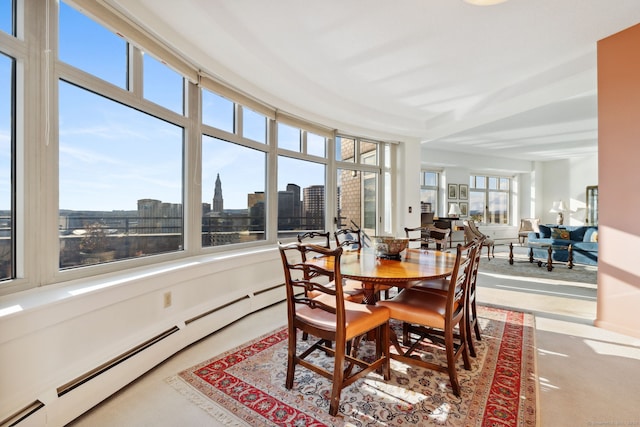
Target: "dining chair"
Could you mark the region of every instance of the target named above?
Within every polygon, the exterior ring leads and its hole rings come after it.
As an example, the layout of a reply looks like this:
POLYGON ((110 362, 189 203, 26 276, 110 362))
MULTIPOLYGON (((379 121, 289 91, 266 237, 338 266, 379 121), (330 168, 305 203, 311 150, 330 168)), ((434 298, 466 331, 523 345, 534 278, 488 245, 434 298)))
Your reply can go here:
POLYGON ((467 340, 470 354, 473 358, 477 356, 473 336, 474 332, 477 340, 481 342, 481 333, 478 320, 476 299, 476 286, 481 256, 481 250, 483 242, 485 238, 483 237, 477 239, 477 247, 471 269, 471 277, 469 278, 469 282, 467 296, 467 304, 465 316, 466 318, 465 324, 467 329, 467 340))
MULTIPOLYGON (((361 281, 349 279, 343 279, 343 290, 345 294, 345 298, 353 302, 363 303, 364 298, 364 288, 361 281)), ((319 238, 323 238, 323 245, 318 245, 330 249, 330 232, 326 231, 311 231, 309 232, 299 233, 297 237, 298 243, 305 243, 303 242, 318 244, 316 243, 307 241, 319 238)), ((312 297, 317 296, 317 293, 307 293, 307 295, 312 297)), ((333 278, 329 276, 329 280, 333 280, 333 278)), ((306 339, 306 334, 303 338, 306 339)))
POLYGON ((466 301, 470 274, 470 264, 478 248, 474 241, 465 246, 457 244, 455 261, 446 292, 431 292, 427 290, 405 289, 392 299, 378 302, 377 306, 389 308, 391 318, 411 325, 412 336, 418 335, 415 341, 402 347, 396 335, 392 333, 391 340, 398 354, 391 353, 392 358, 408 364, 448 373, 453 392, 456 396, 460 396, 460 387, 457 376, 456 361, 462 356, 465 370, 472 369, 468 350, 467 331, 465 324, 466 301), (420 358, 415 352, 419 348, 423 349, 428 347, 420 346, 427 341, 432 346, 444 347, 446 355, 446 366, 420 358), (465 257, 465 252, 471 254, 465 257))
POLYGON ((404 229, 406 238, 408 238, 411 245, 411 242, 418 242, 417 246, 411 246, 409 247, 418 247, 422 249, 427 249, 429 241, 428 236, 429 231, 427 227, 415 227, 411 228, 406 226, 404 229))
POLYGON ((335 231, 334 235, 337 247, 341 247, 347 249, 351 249, 358 250, 362 249, 362 238, 360 229, 346 228, 342 228, 335 231))
POLYGON ((406 227, 404 228, 406 237, 408 237, 410 242, 420 242, 420 248, 424 249, 428 249, 430 243, 434 243, 436 245, 436 249, 441 250, 446 250, 447 246, 447 241, 449 237, 451 230, 447 228, 445 229, 436 228, 432 226, 433 227, 418 227, 410 228, 406 227), (420 233, 418 236, 418 230, 420 233))
POLYGON ((428 240, 429 243, 435 243, 438 250, 446 251, 448 246, 448 242, 451 231, 452 230, 448 228, 444 229, 440 228, 433 228, 433 227, 429 229, 428 240))
POLYGON ((306 243, 294 243, 287 245, 278 244, 284 270, 287 297, 288 341, 287 372, 285 386, 288 390, 293 387, 296 366, 300 365, 332 381, 329 409, 330 415, 335 416, 339 410, 341 390, 374 370, 381 370, 384 380, 390 380, 389 341, 389 312, 387 308, 351 302, 344 298, 340 261, 343 248, 329 249, 306 243), (376 354, 373 360, 363 360, 357 356, 361 336, 371 331, 375 336, 376 354), (316 342, 307 346, 298 354, 297 347, 298 329, 320 339, 316 342), (323 353, 334 358, 332 371, 314 362, 315 358, 311 355, 317 352, 323 353), (305 260, 315 256, 330 257, 333 270, 326 270, 305 260), (333 278, 331 287, 314 279, 322 276, 333 278), (312 298, 306 296, 302 289, 320 292, 319 296, 312 298), (308 272, 312 272, 312 278, 307 280, 308 272), (335 343, 332 347, 326 343, 335 343))
MULTIPOLYGON (((337 247, 347 248, 350 250, 358 250, 363 249, 361 229, 343 228, 335 231, 334 235, 337 247)), ((375 287, 375 292, 378 297, 384 292, 385 299, 389 299, 389 291, 392 287, 390 286, 377 284, 375 287)))
POLYGON ((473 220, 464 220, 463 223, 464 227, 464 231, 465 241, 470 240, 477 238, 484 237, 481 249, 483 247, 487 247, 487 256, 488 260, 491 260, 491 256, 495 259, 495 242, 486 235, 481 232, 480 231, 473 220))
POLYGON ((311 240, 316 244, 317 244, 326 248, 331 248, 330 239, 331 235, 329 231, 310 231, 306 232, 297 234, 297 239, 300 243, 311 240), (319 244, 314 242, 319 238, 323 238, 323 244, 319 244))
MULTIPOLYGON (((475 358, 477 354, 473 340, 473 334, 474 332, 477 340, 481 340, 481 335, 477 316, 476 293, 476 285, 481 255, 480 250, 483 238, 478 238, 473 241, 474 245, 467 244, 463 249, 463 253, 468 257, 473 256, 472 262, 469 267, 469 281, 467 295, 465 318, 465 325, 467 332, 467 341, 470 355, 475 358), (472 248, 475 248, 475 253, 471 253, 472 248)), ((450 278, 442 278, 417 282, 411 289, 418 290, 422 290, 447 294, 450 278)), ((403 326, 403 343, 409 342, 408 336, 410 332, 410 325, 405 323, 403 326)))

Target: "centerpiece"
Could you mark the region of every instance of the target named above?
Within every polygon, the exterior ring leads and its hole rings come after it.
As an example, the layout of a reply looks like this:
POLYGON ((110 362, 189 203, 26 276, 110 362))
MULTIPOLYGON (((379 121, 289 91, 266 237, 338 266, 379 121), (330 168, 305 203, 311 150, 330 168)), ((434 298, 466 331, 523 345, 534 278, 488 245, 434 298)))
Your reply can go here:
POLYGON ((409 240, 408 238, 404 238, 389 236, 372 236, 373 246, 377 257, 386 259, 401 260, 401 252, 405 250, 408 246, 409 240))

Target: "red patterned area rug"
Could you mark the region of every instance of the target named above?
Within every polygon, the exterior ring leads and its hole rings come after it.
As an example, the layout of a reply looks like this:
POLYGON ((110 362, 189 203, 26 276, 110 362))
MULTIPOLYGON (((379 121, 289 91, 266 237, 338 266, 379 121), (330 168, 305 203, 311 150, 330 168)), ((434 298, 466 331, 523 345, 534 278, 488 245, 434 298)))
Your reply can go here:
MULTIPOLYGON (((378 374, 371 374, 343 390, 338 417, 328 415, 328 398, 331 385, 327 380, 304 368, 297 366, 293 390, 284 388, 287 359, 287 329, 281 329, 184 371, 166 381, 224 425, 239 426, 403 426, 407 425, 482 426, 535 426, 537 422, 537 394, 538 384, 536 371, 533 315, 481 306, 479 310, 482 340, 477 342, 477 357, 472 359, 472 369, 466 372, 460 359, 458 370, 461 387, 461 398, 453 394, 447 374, 415 367, 392 360, 391 380, 386 382, 378 374)), ((422 356, 438 359, 445 356, 431 351, 422 356)))

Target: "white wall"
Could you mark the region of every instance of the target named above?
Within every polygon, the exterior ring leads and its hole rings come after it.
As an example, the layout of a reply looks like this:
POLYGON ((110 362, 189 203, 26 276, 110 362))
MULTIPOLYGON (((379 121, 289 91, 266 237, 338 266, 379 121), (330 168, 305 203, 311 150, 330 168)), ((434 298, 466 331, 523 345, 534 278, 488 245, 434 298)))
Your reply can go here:
POLYGON ((549 213, 554 201, 562 200, 569 206, 570 212, 564 214, 564 225, 584 225, 586 214, 585 207, 587 186, 598 185, 598 156, 594 155, 577 158, 544 162, 538 162, 536 169, 540 174, 542 185, 542 194, 537 199, 539 204, 536 209, 536 216, 540 217, 543 223, 555 224, 556 220, 556 213, 549 213))
POLYGON ((255 248, 251 253, 228 253, 197 257, 141 269, 124 270, 117 273, 37 288, 3 297, 3 305, 13 299, 17 312, 0 317, 0 421, 17 413, 26 405, 38 400, 45 405, 19 425, 64 425, 181 349, 251 312, 284 299, 285 295, 280 257, 275 247, 255 248), (58 393, 60 388, 166 331, 173 331, 164 339, 65 394, 58 393), (171 306, 164 307, 165 293, 171 293, 171 306))
POLYGON ((513 197, 512 227, 492 227, 489 231, 486 226, 482 231, 497 239, 506 239, 515 238, 520 217, 540 217, 542 223, 556 223, 556 214, 549 212, 554 200, 563 200, 570 206, 571 212, 566 214, 564 224, 569 225, 579 225, 584 223, 585 215, 585 191, 587 186, 598 184, 598 154, 578 158, 543 162, 509 159, 431 149, 423 147, 421 151, 421 168, 441 171, 444 183, 439 214, 444 216, 447 204, 446 193, 446 183, 467 183, 471 174, 495 174, 513 177, 515 185, 513 197))
POLYGON ((396 179, 396 184, 394 193, 396 196, 392 204, 392 211, 395 217, 393 234, 396 236, 405 236, 404 227, 416 227, 420 226, 420 174, 421 169, 420 164, 420 144, 417 142, 400 143, 396 152, 397 155, 395 168, 397 172, 396 179))

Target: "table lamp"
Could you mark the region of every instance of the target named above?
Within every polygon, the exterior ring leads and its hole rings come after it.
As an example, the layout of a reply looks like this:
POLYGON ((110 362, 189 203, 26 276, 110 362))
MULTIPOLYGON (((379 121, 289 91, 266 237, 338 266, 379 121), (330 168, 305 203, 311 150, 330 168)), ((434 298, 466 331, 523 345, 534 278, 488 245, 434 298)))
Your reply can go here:
POLYGON ((549 212, 552 213, 557 213, 556 221, 557 225, 563 225, 563 212, 568 211, 567 207, 566 206, 562 200, 558 200, 560 201, 554 201, 552 207, 549 212))
POLYGON ((453 218, 458 218, 461 213, 460 207, 459 207, 458 203, 451 203, 450 202, 449 207, 448 217, 453 218))

